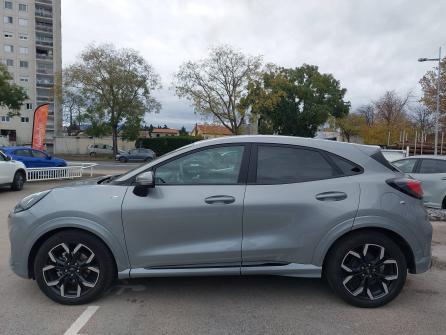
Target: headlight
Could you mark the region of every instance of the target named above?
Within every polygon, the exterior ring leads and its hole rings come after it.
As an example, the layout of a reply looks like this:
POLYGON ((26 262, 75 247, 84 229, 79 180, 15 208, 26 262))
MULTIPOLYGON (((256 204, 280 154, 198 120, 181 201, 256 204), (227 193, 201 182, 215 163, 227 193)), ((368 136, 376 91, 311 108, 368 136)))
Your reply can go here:
POLYGON ((46 190, 48 191, 44 191, 32 194, 28 196, 23 199, 16 205, 14 209, 14 213, 22 212, 23 211, 27 210, 33 206, 50 193, 51 190, 46 190))

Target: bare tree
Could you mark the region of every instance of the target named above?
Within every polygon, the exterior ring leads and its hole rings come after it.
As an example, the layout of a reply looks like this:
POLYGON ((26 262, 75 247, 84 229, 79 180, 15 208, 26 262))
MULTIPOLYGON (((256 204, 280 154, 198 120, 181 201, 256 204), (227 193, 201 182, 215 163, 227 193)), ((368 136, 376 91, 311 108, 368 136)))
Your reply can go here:
POLYGON ((411 96, 410 92, 402 97, 398 95, 395 91, 386 91, 384 95, 377 100, 372 102, 375 109, 377 118, 382 120, 386 124, 387 128, 390 128, 405 120, 406 116, 406 110, 409 99, 411 96))
POLYGON ((432 132, 434 127, 435 121, 434 113, 428 108, 421 104, 419 104, 414 107, 410 108, 410 118, 416 128, 421 130, 423 132, 428 133, 432 132))
POLYGON ((375 110, 373 104, 369 103, 361 106, 357 108, 357 113, 363 116, 366 124, 369 127, 373 125, 375 121, 375 110))
POLYGON ((240 104, 240 100, 246 95, 249 80, 258 76, 261 65, 261 56, 253 57, 247 56, 240 52, 233 49, 229 46, 223 45, 210 50, 209 56, 205 59, 195 62, 189 61, 181 65, 175 76, 174 84, 176 93, 179 97, 183 97, 191 101, 193 106, 197 112, 205 116, 210 116, 219 122, 233 133, 238 135, 241 126, 247 117, 247 109, 240 104))

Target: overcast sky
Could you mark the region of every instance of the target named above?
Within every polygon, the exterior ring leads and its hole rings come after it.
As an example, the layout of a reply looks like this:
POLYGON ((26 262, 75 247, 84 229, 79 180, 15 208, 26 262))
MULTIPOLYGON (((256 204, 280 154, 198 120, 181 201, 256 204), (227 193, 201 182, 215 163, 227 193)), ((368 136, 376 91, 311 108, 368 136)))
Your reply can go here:
POLYGON ((253 0, 160 1, 141 0, 62 0, 62 42, 64 66, 75 61, 78 54, 90 43, 112 43, 119 47, 130 47, 137 50, 151 64, 161 76, 164 88, 155 94, 163 105, 160 114, 146 116, 146 121, 156 125, 165 123, 171 127, 185 126, 189 129, 201 118, 195 114, 187 101, 179 100, 171 89, 172 76, 182 62, 189 60, 198 60, 207 54, 209 47, 224 43, 232 45, 245 53, 253 55, 263 55, 265 61, 288 67, 296 67, 305 63, 317 65, 321 72, 332 73, 347 90, 346 99, 352 102, 353 109, 378 97, 385 91, 393 89, 403 94, 411 90, 418 99, 420 94, 419 79, 434 63, 417 63, 418 57, 438 57, 438 47, 443 46, 443 56, 446 52, 446 1, 350 0, 341 1, 253 0))

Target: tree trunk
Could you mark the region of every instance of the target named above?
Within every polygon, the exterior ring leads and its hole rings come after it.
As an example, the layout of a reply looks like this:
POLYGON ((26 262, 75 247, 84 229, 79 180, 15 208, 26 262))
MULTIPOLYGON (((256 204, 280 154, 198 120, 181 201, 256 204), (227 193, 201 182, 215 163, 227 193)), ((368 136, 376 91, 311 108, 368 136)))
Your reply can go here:
POLYGON ((114 156, 116 156, 118 152, 117 149, 117 139, 118 135, 117 126, 113 126, 112 131, 112 143, 114 156))

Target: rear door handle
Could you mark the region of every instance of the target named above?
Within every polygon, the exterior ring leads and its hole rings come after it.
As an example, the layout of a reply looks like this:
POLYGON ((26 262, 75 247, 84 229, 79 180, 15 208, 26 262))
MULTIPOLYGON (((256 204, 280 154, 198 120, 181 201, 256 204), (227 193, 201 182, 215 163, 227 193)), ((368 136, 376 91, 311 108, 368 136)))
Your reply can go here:
POLYGON ((343 192, 324 192, 316 195, 316 199, 320 201, 338 201, 343 200, 347 198, 347 194, 343 192))
POLYGON ((235 202, 235 198, 233 196, 223 195, 216 195, 214 196, 206 197, 204 201, 208 204, 229 204, 235 202))

